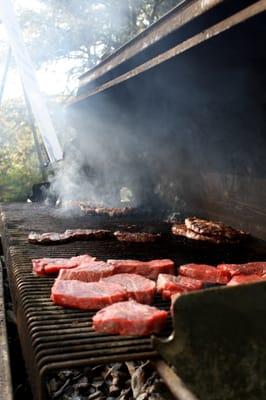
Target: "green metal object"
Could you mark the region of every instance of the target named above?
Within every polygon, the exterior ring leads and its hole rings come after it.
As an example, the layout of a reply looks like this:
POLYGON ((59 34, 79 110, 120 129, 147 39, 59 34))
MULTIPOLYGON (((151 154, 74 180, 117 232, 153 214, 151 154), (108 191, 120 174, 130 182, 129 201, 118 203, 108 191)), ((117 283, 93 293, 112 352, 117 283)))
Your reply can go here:
POLYGON ((173 366, 177 373, 192 392, 202 400, 266 400, 266 281, 233 287, 213 288, 181 296, 175 302, 173 310, 174 333, 167 339, 163 341, 157 338, 153 339, 156 350, 169 364, 173 366))

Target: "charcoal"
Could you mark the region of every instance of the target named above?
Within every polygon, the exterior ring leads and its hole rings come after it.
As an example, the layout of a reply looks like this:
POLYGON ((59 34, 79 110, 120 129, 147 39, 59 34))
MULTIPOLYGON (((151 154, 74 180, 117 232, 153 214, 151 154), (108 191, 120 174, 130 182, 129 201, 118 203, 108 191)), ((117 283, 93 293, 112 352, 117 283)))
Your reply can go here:
POLYGON ((83 398, 79 396, 75 393, 70 393, 72 394, 64 394, 62 398, 59 399, 61 400, 83 400, 83 398))
POLYGON ((75 389, 81 389, 88 388, 89 386, 88 378, 85 376, 81 376, 81 377, 78 381, 78 382, 73 385, 75 389))
MULTIPOLYGON (((94 368, 95 367, 85 367, 82 371, 81 373, 84 375, 87 375, 85 376, 89 377, 93 374, 94 368)), ((100 366, 95 366, 98 367, 100 366)))
POLYGON ((82 369, 65 370, 59 371, 50 376, 47 382, 47 386, 51 399, 58 400, 147 400, 165 400, 160 386, 163 384, 149 361, 143 362, 139 361, 133 362, 117 363, 106 365, 99 365, 82 369))
POLYGON ((101 390, 103 388, 104 384, 105 383, 103 379, 99 378, 95 379, 94 379, 92 383, 92 387, 96 389, 94 390, 101 390))
POLYGON ((50 380, 48 386, 47 384, 48 388, 48 392, 51 393, 56 392, 58 390, 59 386, 59 385, 58 381, 54 378, 53 378, 51 379, 50 380))
POLYGON ((121 365, 120 363, 116 363, 111 365, 106 366, 106 370, 104 371, 103 376, 105 380, 111 375, 118 375, 121 369, 121 365))
POLYGON ((129 394, 130 394, 131 389, 129 388, 127 389, 125 389, 121 391, 121 395, 116 399, 120 400, 129 400, 130 398, 129 394))
POLYGON ((93 394, 98 390, 96 389, 95 389, 92 385, 89 389, 89 394, 93 394))
POLYGON ((136 400, 148 400, 149 398, 149 397, 148 393, 143 393, 141 394, 136 397, 136 400))
POLYGON ((115 385, 111 385, 109 388, 109 394, 115 396, 119 394, 121 390, 121 388, 120 387, 115 385))
POLYGON ((58 399, 60 395, 64 392, 65 388, 69 385, 70 381, 69 377, 65 382, 57 391, 53 393, 52 398, 54 399, 58 399))
POLYGON ((73 376, 74 374, 74 370, 61 370, 58 374, 58 378, 63 381, 67 378, 73 376))
POLYGON ((95 393, 88 396, 88 400, 105 400, 105 397, 101 391, 96 391, 95 393))
POLYGON ((145 382, 145 372, 144 370, 147 364, 147 363, 137 366, 133 363, 131 362, 127 362, 129 363, 126 363, 129 370, 129 372, 131 376, 131 386, 134 398, 138 398, 143 392, 143 390, 145 382))

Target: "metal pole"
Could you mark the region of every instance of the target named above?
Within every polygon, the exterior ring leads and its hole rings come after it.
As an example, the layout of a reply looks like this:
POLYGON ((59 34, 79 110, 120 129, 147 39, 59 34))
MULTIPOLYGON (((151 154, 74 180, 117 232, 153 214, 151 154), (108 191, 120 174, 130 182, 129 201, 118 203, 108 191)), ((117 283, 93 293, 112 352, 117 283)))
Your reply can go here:
POLYGON ((0 89, 0 107, 1 105, 3 96, 6 83, 9 67, 10 66, 11 56, 12 52, 10 47, 9 46, 7 53, 5 65, 2 79, 0 89))
POLYGON ((28 122, 32 131, 33 136, 36 150, 39 161, 41 176, 42 174, 42 180, 44 181, 46 180, 45 165, 46 165, 42 152, 38 137, 37 131, 35 126, 34 119, 30 103, 29 102, 26 92, 23 85, 22 84, 23 89, 24 97, 28 113, 28 122))

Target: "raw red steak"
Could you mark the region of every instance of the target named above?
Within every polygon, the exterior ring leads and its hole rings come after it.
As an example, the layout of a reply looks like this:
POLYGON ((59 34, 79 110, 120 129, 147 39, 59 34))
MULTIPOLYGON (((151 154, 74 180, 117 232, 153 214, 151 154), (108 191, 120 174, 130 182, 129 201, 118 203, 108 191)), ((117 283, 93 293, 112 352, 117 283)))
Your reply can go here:
POLYGON ((171 296, 176 293, 182 293, 195 290, 200 290, 203 286, 203 281, 184 276, 176 276, 165 274, 160 274, 157 281, 157 291, 162 294, 163 299, 170 299, 171 296))
POLYGON ((126 335, 135 335, 142 336, 160 332, 164 326, 167 318, 168 313, 151 306, 140 304, 132 300, 125 302, 119 302, 101 310, 93 317, 93 327, 95 331, 103 333, 126 335))
POLYGON ((203 281, 205 283, 212 283, 225 284, 229 281, 230 277, 230 274, 226 271, 220 270, 213 266, 202 264, 195 264, 191 263, 193 264, 188 264, 180 266, 179 271, 180 274, 189 277, 203 281))
POLYGON ((255 274, 262 275, 266 272, 266 262, 248 262, 250 263, 238 264, 221 264, 216 267, 220 270, 229 272, 231 276, 240 275, 240 274, 245 275, 255 274))
POLYGON ((77 280, 87 282, 94 282, 98 281, 102 278, 113 275, 114 273, 114 267, 102 261, 90 261, 92 262, 85 263, 76 268, 70 270, 62 269, 59 274, 58 279, 69 280, 77 280))
POLYGON ((169 259, 161 259, 148 261, 130 260, 118 260, 110 259, 106 261, 115 267, 115 273, 134 273, 146 277, 155 281, 160 273, 174 274, 174 262, 169 259))
POLYGON ((266 277, 260 276, 255 274, 252 274, 248 275, 237 275, 233 276, 229 282, 228 281, 227 286, 233 286, 242 284, 249 283, 253 282, 266 280, 266 277))
POLYGON ((150 304, 153 300, 155 292, 155 283, 152 281, 142 276, 135 274, 129 274, 125 273, 123 274, 117 274, 103 279, 103 281, 107 283, 111 283, 120 284, 127 292, 129 299, 133 299, 141 303, 150 304))
POLYGON ((88 255, 83 255, 70 258, 48 258, 36 259, 32 259, 33 273, 40 276, 44 276, 58 273, 62 269, 67 269, 74 268, 80 265, 80 264, 93 261, 95 258, 88 255))
POLYGON ((90 282, 90 283, 73 280, 62 280, 56 279, 56 280, 52 288, 51 300, 56 304, 65 307, 80 308, 78 309, 93 310, 100 309, 108 305, 127 299, 127 293, 120 285, 102 282, 90 282))

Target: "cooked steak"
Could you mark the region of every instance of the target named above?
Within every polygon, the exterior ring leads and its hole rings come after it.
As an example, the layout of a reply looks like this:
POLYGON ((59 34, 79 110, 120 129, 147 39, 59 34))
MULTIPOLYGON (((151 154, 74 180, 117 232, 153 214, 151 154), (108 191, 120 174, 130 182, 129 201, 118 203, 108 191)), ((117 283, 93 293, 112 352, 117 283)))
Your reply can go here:
POLYGON ((240 275, 248 275, 252 274, 263 275, 266 271, 266 262, 248 262, 250 263, 238 264, 221 264, 216 267, 220 270, 227 271, 231 276, 240 275))
POLYGON ((107 215, 111 217, 118 217, 128 215, 133 213, 134 209, 135 208, 129 207, 118 208, 104 207, 99 207, 95 209, 95 210, 98 215, 107 215))
POLYGON ((80 208, 85 214, 92 215, 97 215, 95 210, 96 208, 97 207, 88 204, 80 203, 80 208))
POLYGON ((120 284, 126 291, 129 299, 133 299, 141 303, 150 304, 153 300, 155 293, 155 283, 151 280, 136 274, 132 274, 124 273, 122 274, 118 274, 102 279, 103 282, 110 283, 120 284))
POLYGON ((84 240, 91 239, 104 239, 110 237, 112 234, 110 230, 100 229, 75 229, 73 230, 67 230, 65 231, 65 235, 70 236, 71 239, 81 240, 84 239, 84 240))
POLYGON ((97 261, 91 260, 93 261, 83 263, 76 268, 70 270, 62 269, 59 274, 58 279, 69 280, 77 280, 87 282, 94 282, 98 281, 102 278, 113 275, 114 273, 114 268, 113 266, 102 261, 97 261))
POLYGON ((168 313, 151 306, 140 304, 132 300, 129 301, 116 303, 101 310, 93 317, 93 327, 96 332, 104 333, 126 335, 135 335, 139 336, 148 335, 152 333, 159 333, 164 326, 165 325, 168 313))
POLYGON ((162 238, 160 233, 156 233, 138 232, 128 232, 116 231, 115 233, 114 231, 114 235, 119 241, 128 242, 136 242, 141 243, 154 242, 162 238))
POLYGON ((56 274, 62 269, 68 269, 75 268, 83 263, 91 262, 95 260, 95 258, 88 255, 83 255, 70 258, 50 258, 32 259, 33 271, 34 274, 41 276, 56 274))
POLYGON ((119 274, 120 273, 134 273, 145 277, 154 280, 156 280, 159 274, 162 273, 170 274, 174 274, 175 270, 174 262, 169 259, 163 259, 147 261, 131 260, 121 260, 109 259, 106 263, 113 265, 115 268, 115 273, 119 274))
POLYGON ((240 230, 235 229, 220 222, 209 221, 195 217, 190 217, 185 219, 185 224, 187 228, 192 231, 203 235, 223 237, 232 240, 238 239, 242 236, 247 234, 240 230))
POLYGON ((67 242, 75 240, 81 240, 100 239, 104 239, 111 236, 111 232, 109 230, 97 229, 74 229, 72 230, 66 230, 65 232, 61 233, 52 232, 40 234, 41 233, 31 232, 28 236, 28 242, 35 244, 50 244, 67 242))
POLYGON ((227 286, 233 286, 242 284, 255 282, 260 281, 264 281, 266 280, 266 276, 262 276, 255 274, 251 274, 249 275, 237 275, 233 276, 229 282, 228 281, 227 286))
POLYGON ((121 285, 102 282, 84 282, 73 280, 66 280, 56 279, 51 291, 51 300, 56 304, 64 307, 68 307, 89 310, 93 310, 100 309, 108 305, 127 299, 127 294, 121 285))
POLYGON ((173 294, 178 293, 182 293, 201 289, 203 286, 203 282, 200 280, 184 276, 177 276, 166 274, 159 274, 157 282, 157 292, 161 293, 164 299, 170 299, 173 294))
POLYGON ((181 265, 179 268, 179 272, 181 275, 200 280, 205 283, 210 283, 225 284, 229 281, 230 277, 230 274, 226 271, 220 270, 213 266, 202 264, 196 264, 190 263, 192 264, 181 265))
POLYGON ((89 205, 84 204, 80 204, 80 207, 83 212, 90 215, 100 215, 112 217, 118 217, 125 216, 131 214, 132 214, 135 209, 132 207, 121 207, 123 208, 106 207, 100 206, 96 207, 89 205))
POLYGON ((57 205, 57 206, 68 209, 72 209, 70 208, 77 209, 75 208, 80 209, 80 205, 86 202, 79 200, 58 200, 57 205))
POLYGON ((193 231, 187 228, 188 227, 184 224, 174 224, 171 229, 172 229, 172 233, 177 236, 183 236, 189 239, 193 239, 195 240, 209 242, 217 244, 228 244, 233 243, 231 244, 237 243, 240 241, 236 239, 235 240, 231 240, 225 237, 219 236, 204 235, 193 231))
POLYGON ((50 232, 41 234, 36 232, 30 232, 28 236, 28 240, 30 243, 37 244, 44 244, 53 242, 62 241, 62 235, 64 234, 54 232, 50 232))

